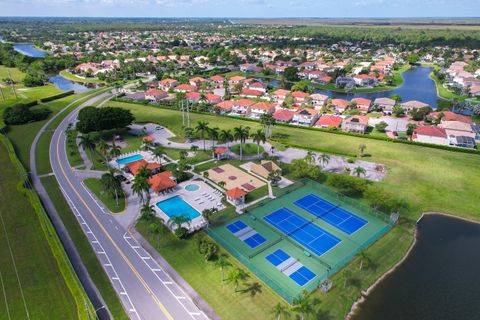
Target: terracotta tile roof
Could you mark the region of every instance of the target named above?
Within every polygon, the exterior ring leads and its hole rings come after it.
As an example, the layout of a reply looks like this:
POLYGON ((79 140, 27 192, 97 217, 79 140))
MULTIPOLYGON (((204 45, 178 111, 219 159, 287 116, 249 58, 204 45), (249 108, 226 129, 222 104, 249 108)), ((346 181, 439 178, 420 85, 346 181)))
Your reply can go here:
POLYGON ((222 147, 218 147, 214 149, 214 154, 224 154, 227 150, 226 148, 222 147))
POLYGON ((231 100, 226 100, 216 104, 216 106, 221 108, 225 110, 231 110, 233 105, 233 101, 231 100))
POLYGON ((146 168, 149 170, 152 170, 160 168, 161 165, 157 163, 150 163, 143 159, 142 159, 126 164, 130 171, 133 175, 137 175, 141 168, 145 167, 146 168))
POLYGON ((322 115, 316 123, 316 126, 333 127, 339 127, 341 124, 343 120, 342 117, 331 115, 322 115))
POLYGON ((274 112, 273 117, 274 119, 282 121, 291 121, 295 113, 293 110, 283 109, 281 109, 274 112))
POLYGON ((225 192, 225 195, 228 197, 232 199, 238 199, 244 197, 247 193, 243 190, 240 188, 236 187, 234 188, 229 190, 225 192))
POLYGON ((445 129, 433 126, 420 126, 416 128, 415 127, 414 133, 417 135, 424 135, 431 136, 442 137, 446 138, 447 136, 445 129))
POLYGON ((474 123, 473 122, 471 118, 471 117, 466 116, 462 115, 449 111, 445 111, 441 112, 433 112, 429 114, 433 117, 438 117, 442 112, 444 115, 441 121, 457 121, 464 122, 470 124, 474 123))
POLYGON ((176 90, 195 91, 197 89, 196 86, 194 86, 187 84, 182 84, 175 87, 176 90))
POLYGON ((165 190, 171 188, 175 187, 178 184, 173 180, 172 179, 172 172, 170 171, 165 171, 160 173, 159 173, 152 176, 148 179, 148 182, 154 191, 155 190, 156 192, 160 192, 165 190))
POLYGON ((247 96, 262 96, 263 94, 263 92, 256 90, 248 89, 244 89, 240 94, 240 95, 247 96))
POLYGON ((355 102, 358 104, 356 105, 369 105, 373 102, 369 99, 365 99, 367 98, 358 97, 360 98, 355 98, 350 101, 355 102))

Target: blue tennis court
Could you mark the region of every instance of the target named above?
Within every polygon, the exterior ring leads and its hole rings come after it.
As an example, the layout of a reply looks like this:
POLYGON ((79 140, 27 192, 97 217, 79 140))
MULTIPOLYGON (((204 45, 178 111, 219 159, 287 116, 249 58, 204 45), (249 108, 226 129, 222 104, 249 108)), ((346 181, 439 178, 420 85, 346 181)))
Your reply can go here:
POLYGON ((349 235, 351 235, 368 223, 367 221, 321 198, 313 194, 310 194, 294 202, 295 205, 310 213, 349 235))
POLYGON ((263 219, 273 226, 292 238, 319 256, 320 256, 338 244, 341 240, 292 211, 286 208, 282 208, 264 217, 263 219))
POLYGON ((238 220, 226 226, 227 229, 236 237, 245 243, 251 248, 254 248, 260 245, 266 241, 266 239, 252 228, 240 220, 238 220))
POLYGON ((297 260, 292 257, 282 250, 279 249, 274 252, 266 256, 265 258, 280 271, 285 275, 289 277, 299 285, 303 286, 311 280, 316 277, 316 274, 302 264, 297 260))

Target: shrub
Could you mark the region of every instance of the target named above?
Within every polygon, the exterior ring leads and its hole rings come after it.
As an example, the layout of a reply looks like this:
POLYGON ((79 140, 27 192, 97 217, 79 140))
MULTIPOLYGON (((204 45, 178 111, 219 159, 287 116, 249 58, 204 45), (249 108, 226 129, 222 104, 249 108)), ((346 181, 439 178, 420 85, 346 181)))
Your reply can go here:
POLYGON ((174 232, 176 237, 180 239, 182 239, 186 238, 188 234, 188 230, 186 228, 182 227, 178 227, 174 232))
POLYGON ((45 108, 37 110, 31 110, 29 105, 23 104, 17 104, 11 107, 8 107, 4 110, 3 117, 5 124, 10 125, 18 125, 28 123, 30 122, 43 120, 47 118, 51 114, 51 110, 45 108))
POLYGON ((361 196, 367 187, 367 182, 359 178, 345 174, 333 174, 328 177, 327 184, 339 190, 343 194, 349 196, 361 196))

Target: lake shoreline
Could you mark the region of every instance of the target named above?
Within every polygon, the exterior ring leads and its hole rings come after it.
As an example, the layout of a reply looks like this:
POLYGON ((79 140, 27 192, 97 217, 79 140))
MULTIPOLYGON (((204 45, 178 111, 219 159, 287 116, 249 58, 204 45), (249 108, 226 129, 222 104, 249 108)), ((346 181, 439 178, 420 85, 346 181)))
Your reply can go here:
MULTIPOLYGON (((371 285, 365 290, 361 292, 361 297, 354 302, 351 307, 349 312, 344 319, 348 320, 353 320, 361 305, 366 301, 368 297, 377 286, 381 283, 390 275, 398 269, 407 259, 411 254, 417 243, 418 239, 418 229, 419 228, 415 227, 412 243, 403 257, 394 265, 381 276, 371 285)), ((423 212, 419 218, 417 219, 416 224, 427 215, 437 215, 462 220, 471 223, 480 224, 479 220, 475 220, 470 218, 460 217, 452 214, 440 212, 423 212)))

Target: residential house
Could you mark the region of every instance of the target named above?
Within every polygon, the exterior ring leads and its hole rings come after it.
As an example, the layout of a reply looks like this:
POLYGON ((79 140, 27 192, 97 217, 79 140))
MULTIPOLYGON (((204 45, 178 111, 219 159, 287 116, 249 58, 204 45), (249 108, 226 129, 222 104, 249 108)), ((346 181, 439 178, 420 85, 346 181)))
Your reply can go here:
POLYGON ((341 126, 343 119, 341 116, 332 115, 325 114, 321 116, 320 117, 315 124, 315 127, 326 128, 337 128, 341 126))
POLYGON ((392 99, 384 97, 380 97, 382 98, 376 98, 374 101, 374 105, 382 109, 383 112, 387 114, 391 114, 396 103, 396 101, 392 99))
POLYGON ((346 132, 358 133, 362 133, 362 134, 366 133, 366 132, 368 128, 368 117, 366 116, 356 115, 352 115, 344 118, 344 119, 341 126, 342 130, 346 132))
POLYGON ((199 92, 195 91, 194 92, 190 92, 186 93, 185 98, 190 102, 194 103, 198 103, 200 101, 201 95, 199 92))
POLYGON ((293 118, 295 114, 295 111, 290 109, 277 109, 273 114, 273 118, 278 122, 289 123, 293 118))
POLYGON ((197 87, 192 85, 186 84, 181 84, 177 86, 174 89, 175 92, 181 92, 185 93, 189 92, 193 92, 197 90, 197 87))
POLYGON ((241 76, 234 76, 230 78, 229 78, 228 82, 230 86, 234 86, 244 82, 246 79, 245 77, 241 76))
POLYGON ((254 103, 255 105, 255 101, 245 99, 242 99, 238 100, 232 100, 232 114, 241 115, 245 115, 249 114, 250 110, 250 108, 254 103))
POLYGON ((295 113, 292 119, 292 123, 298 124, 301 125, 309 126, 313 125, 318 118, 319 116, 319 111, 315 109, 311 108, 299 108, 295 113))
POLYGON ((206 93, 208 94, 205 94, 205 99, 207 103, 212 104, 216 104, 222 101, 222 97, 219 95, 214 94, 210 93, 206 93))
POLYGON ((316 110, 321 109, 327 102, 329 98, 327 95, 319 94, 312 94, 310 96, 312 107, 313 105, 316 110))
POLYGON ((376 81, 375 77, 367 74, 360 74, 353 77, 354 80, 356 85, 359 86, 363 87, 368 86, 374 86, 377 84, 376 81))
POLYGON ((254 104, 250 107, 249 117, 253 118, 257 118, 256 119, 260 118, 263 114, 272 114, 275 110, 274 104, 266 102, 258 102, 254 104))
POLYGON ((204 83, 208 82, 207 80, 201 77, 194 77, 189 80, 190 85, 195 86, 198 88, 204 83))
POLYGON ((210 77, 210 81, 215 89, 222 88, 223 88, 224 81, 224 77, 217 75, 210 77))
POLYGON ((356 86, 356 82, 354 78, 353 77, 345 76, 343 77, 339 77, 337 78, 335 83, 336 87, 350 87, 354 88, 356 86))
POLYGON ((449 145, 448 137, 445 129, 439 127, 433 126, 420 126, 415 128, 413 133, 412 140, 418 142, 435 144, 444 145, 449 145))
POLYGON ((448 137, 462 136, 466 136, 470 137, 474 139, 476 137, 476 133, 473 131, 472 126, 471 124, 459 121, 443 121, 437 126, 444 129, 447 134, 448 137))
POLYGON ((244 89, 239 95, 240 97, 249 98, 259 98, 263 96, 265 94, 261 91, 248 89, 244 89))
POLYGON ((428 104, 416 100, 412 100, 410 101, 404 102, 400 104, 401 107, 407 112, 408 112, 414 109, 419 109, 424 107, 428 107, 428 104))
POLYGON ((179 85, 179 82, 177 80, 168 78, 160 81, 159 82, 159 88, 165 91, 168 91, 174 88, 179 85))
POLYGON ((247 89, 252 90, 254 90, 262 92, 264 94, 265 94, 267 90, 267 86, 266 85, 262 83, 257 81, 257 82, 252 83, 247 86, 247 89))
POLYGON ((240 71, 245 72, 252 72, 255 68, 256 66, 252 64, 248 63, 244 64, 243 64, 238 67, 240 67, 240 71))
POLYGON ((344 112, 348 107, 350 102, 348 100, 340 99, 332 99, 331 104, 331 108, 333 108, 336 113, 340 114, 344 112))
POLYGON ((356 104, 356 109, 360 110, 362 114, 367 114, 370 110, 370 108, 372 104, 372 100, 360 97, 358 98, 354 98, 350 101, 353 102, 356 104))
POLYGON ((458 121, 463 122, 468 124, 472 124, 473 122, 471 118, 471 117, 459 114, 449 111, 441 111, 437 112, 432 112, 428 115, 435 118, 441 117, 441 122, 446 121, 458 121))
POLYGON ((272 97, 274 101, 279 102, 277 103, 282 104, 286 97, 290 92, 290 91, 282 89, 278 89, 272 93, 272 97))
POLYGON ((310 94, 300 91, 294 91, 296 92, 292 92, 292 96, 293 96, 295 100, 295 104, 299 106, 300 105, 306 103, 306 100, 309 95, 310 94))
POLYGON ((145 91, 145 99, 148 100, 154 101, 158 101, 164 98, 168 97, 168 93, 162 90, 157 89, 153 88, 151 88, 145 91))

